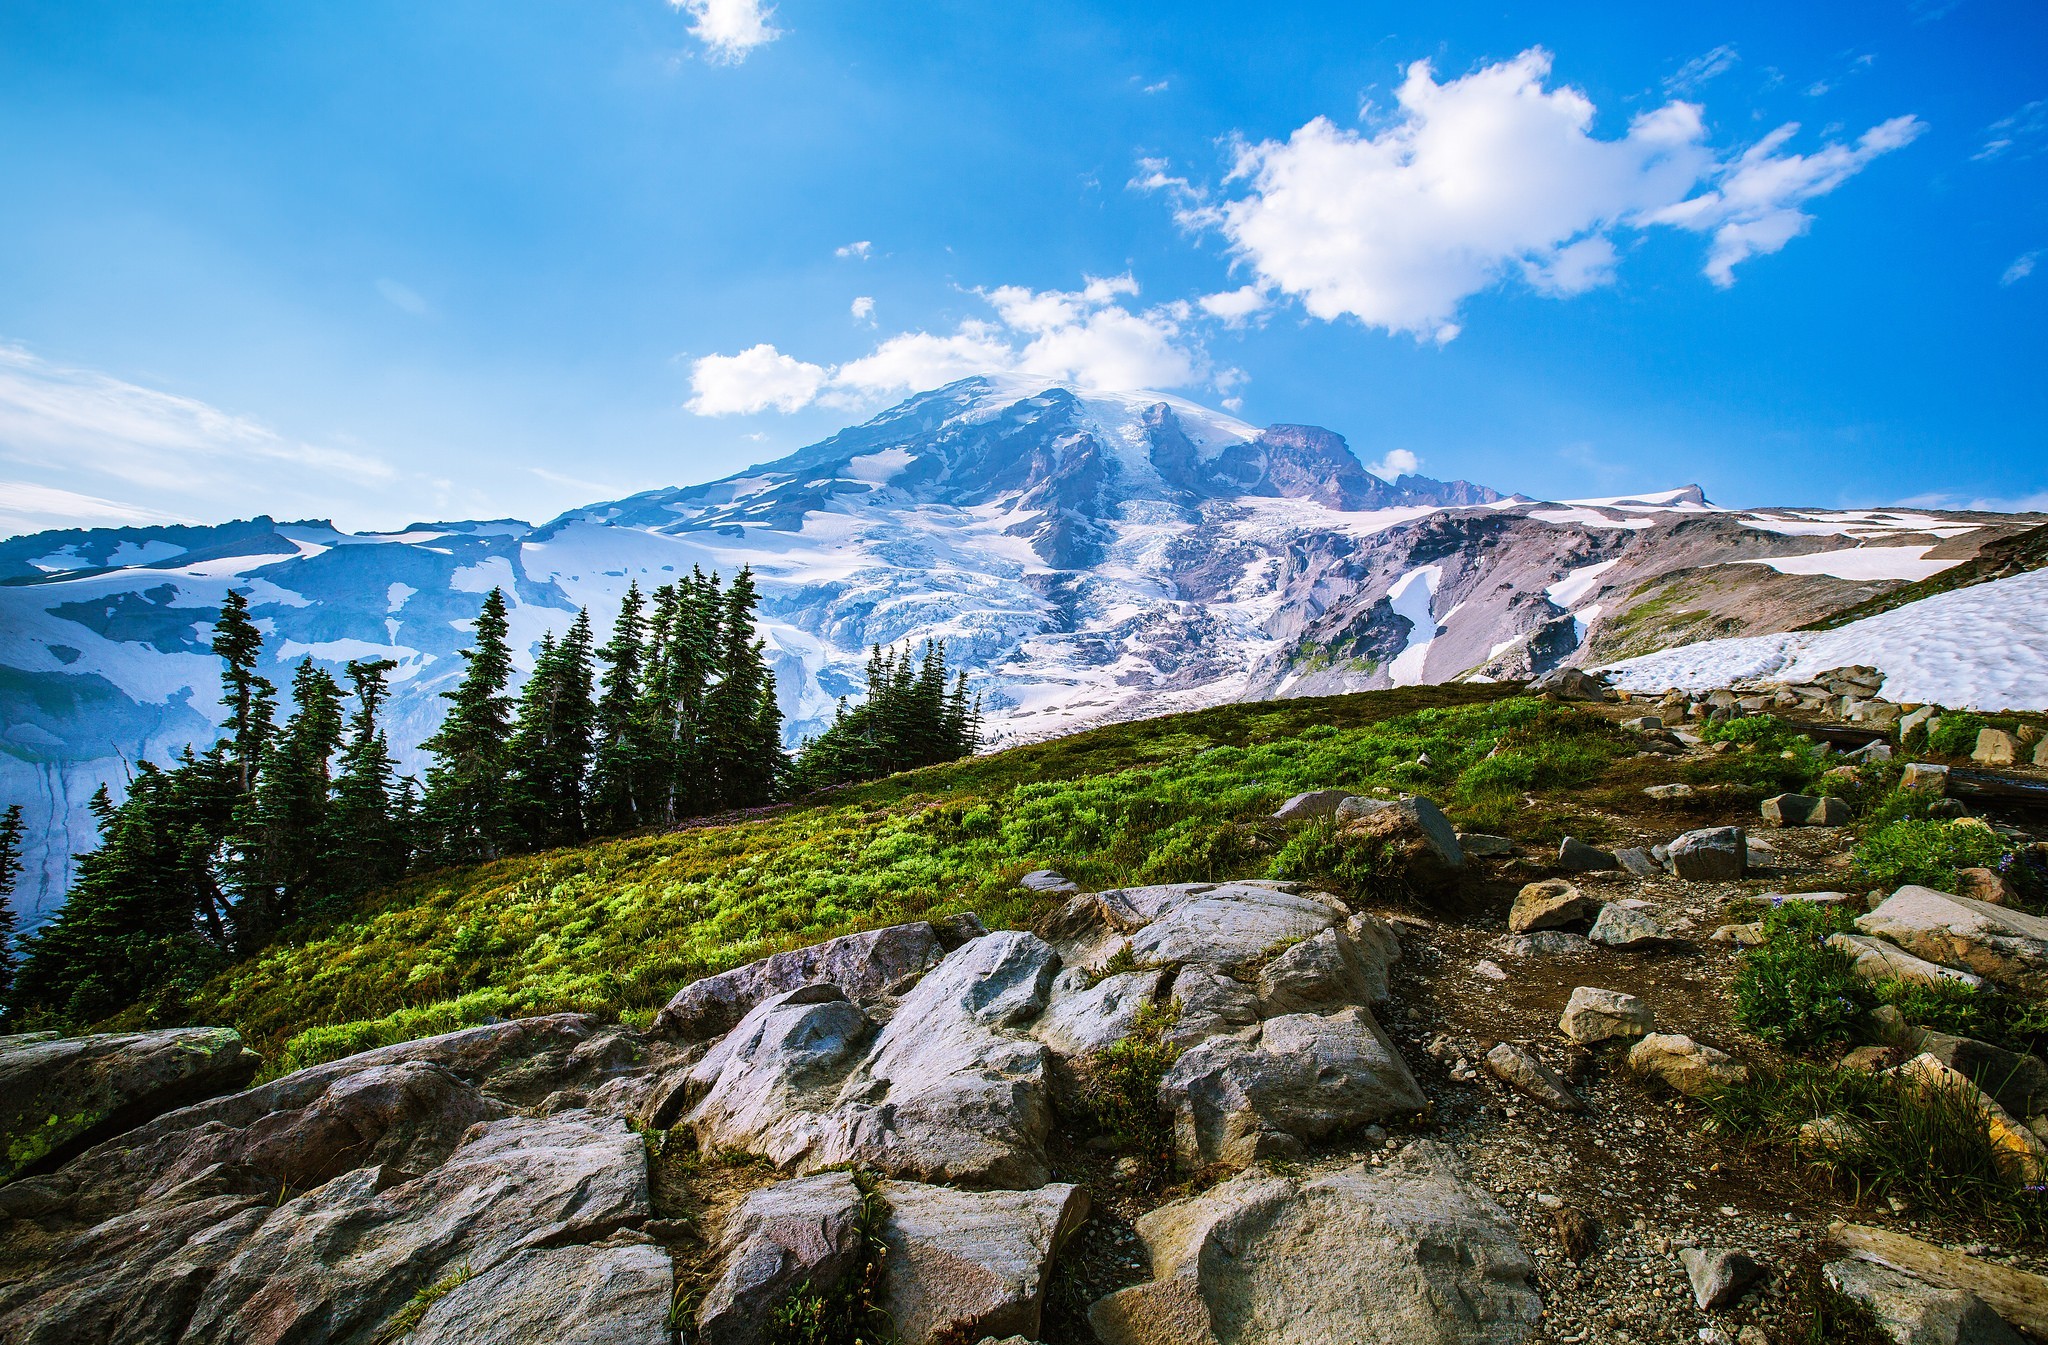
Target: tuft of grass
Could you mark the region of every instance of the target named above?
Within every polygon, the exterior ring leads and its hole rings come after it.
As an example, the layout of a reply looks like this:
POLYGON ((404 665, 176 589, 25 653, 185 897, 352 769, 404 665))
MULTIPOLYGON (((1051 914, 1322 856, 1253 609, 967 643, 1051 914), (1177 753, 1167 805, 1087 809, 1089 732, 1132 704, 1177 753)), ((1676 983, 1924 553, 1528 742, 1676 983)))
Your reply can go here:
POLYGON ((398 1010, 379 1018, 316 1026, 294 1034, 266 1064, 254 1082, 261 1083, 304 1069, 372 1049, 436 1035, 497 1020, 510 1008, 506 994, 488 987, 447 1001, 398 1010))
POLYGON ((403 1307, 387 1321, 376 1337, 376 1345, 392 1345, 414 1331, 429 1309, 445 1295, 474 1277, 475 1273, 466 1261, 453 1272, 419 1289, 403 1307))
POLYGON ((1118 1150, 1140 1159, 1154 1177, 1170 1169, 1173 1157, 1172 1130, 1158 1099, 1158 1089, 1182 1051, 1166 1041, 1165 1035, 1179 1018, 1180 1004, 1176 1002, 1148 1004, 1139 1011, 1127 1036, 1078 1061, 1079 1093, 1086 1120, 1118 1150))
POLYGON ((1926 744, 1932 753, 1950 757, 1967 757, 1974 751, 1979 732, 1990 725, 1982 716, 1967 712, 1947 711, 1940 715, 1933 727, 1926 730, 1926 744))

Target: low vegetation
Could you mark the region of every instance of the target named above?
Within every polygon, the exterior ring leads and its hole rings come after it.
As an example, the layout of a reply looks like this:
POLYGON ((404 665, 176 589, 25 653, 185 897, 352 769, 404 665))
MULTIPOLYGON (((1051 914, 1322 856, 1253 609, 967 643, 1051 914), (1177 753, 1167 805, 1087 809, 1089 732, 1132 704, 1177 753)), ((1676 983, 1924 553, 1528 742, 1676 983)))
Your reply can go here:
POLYGON ((1088 1122, 1115 1150, 1138 1159, 1154 1177, 1171 1169, 1173 1154, 1172 1132, 1158 1101, 1160 1085, 1180 1055, 1180 1049, 1165 1038, 1180 1014, 1178 1002, 1149 1004, 1139 1011, 1127 1036, 1085 1058, 1080 1067, 1076 1091, 1088 1122))

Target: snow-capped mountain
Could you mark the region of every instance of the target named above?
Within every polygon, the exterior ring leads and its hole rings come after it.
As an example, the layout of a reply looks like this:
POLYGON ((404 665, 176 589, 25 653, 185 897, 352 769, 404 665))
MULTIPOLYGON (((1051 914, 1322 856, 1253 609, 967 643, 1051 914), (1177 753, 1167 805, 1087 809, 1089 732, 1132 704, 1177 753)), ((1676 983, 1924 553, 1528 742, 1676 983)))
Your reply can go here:
POLYGON ((247 590, 281 683, 302 656, 334 666, 373 655, 398 661, 389 724, 406 755, 434 727, 483 593, 507 592, 517 657, 587 606, 602 633, 630 580, 650 588, 696 565, 727 574, 752 566, 792 744, 828 723, 839 697, 856 692, 868 645, 938 636, 972 672, 998 736, 1038 737, 1097 721, 1231 700, 1540 671, 1563 661, 1606 662, 1700 639, 1789 629, 1959 562, 2038 519, 1916 511, 1720 510, 1694 486, 1649 496, 1553 503, 1506 496, 1470 482, 1372 476, 1335 432, 1307 426, 1256 427, 1172 396, 1097 392, 1011 377, 979 377, 923 394, 793 455, 706 485, 660 490, 572 511, 539 527, 515 521, 421 523, 393 533, 345 534, 320 521, 50 532, 0 542, 0 801, 21 800, 36 819, 20 903, 31 925, 62 899, 70 852, 91 843, 85 803, 97 785, 214 733, 219 666, 206 647, 223 593, 247 590))

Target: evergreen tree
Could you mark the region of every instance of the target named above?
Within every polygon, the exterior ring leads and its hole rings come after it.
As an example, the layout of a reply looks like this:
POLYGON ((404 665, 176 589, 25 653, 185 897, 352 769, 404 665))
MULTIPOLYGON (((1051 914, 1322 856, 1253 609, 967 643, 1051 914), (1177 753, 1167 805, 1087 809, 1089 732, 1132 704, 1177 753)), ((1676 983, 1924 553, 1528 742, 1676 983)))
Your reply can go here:
POLYGON ((17 804, 8 807, 0 817, 0 1005, 11 1001, 16 967, 15 935, 17 924, 12 901, 23 866, 21 855, 24 826, 21 806, 17 804))
POLYGON ((401 788, 387 738, 378 720, 379 709, 389 693, 387 674, 398 665, 389 659, 352 661, 345 667, 358 706, 349 721, 339 769, 335 777, 324 846, 329 890, 336 896, 349 899, 401 878, 409 864, 412 844, 401 788))
POLYGON ((592 635, 587 612, 581 612, 560 644, 545 637, 534 670, 524 690, 512 742, 511 782, 515 821, 522 844, 530 849, 572 843, 586 836, 585 789, 592 753, 596 708, 592 700, 592 635))
POLYGON ((908 644, 898 653, 886 653, 878 645, 872 650, 867 669, 868 696, 862 704, 849 710, 843 701, 833 724, 823 734, 806 743, 789 776, 790 791, 803 792, 953 760, 980 749, 980 701, 969 699, 965 672, 955 675, 949 692, 944 642, 927 641, 920 660, 913 661, 908 644))
POLYGON ((763 658, 765 644, 754 635, 758 595, 750 570, 743 567, 727 592, 719 622, 716 662, 718 681, 704 693, 702 723, 704 777, 712 790, 708 810, 755 807, 774 797, 786 764, 780 750, 780 713, 775 701, 775 681, 763 658))
POLYGON ((599 833, 621 832, 642 824, 635 793, 636 781, 645 771, 646 747, 639 714, 643 692, 642 679, 646 653, 646 624, 643 617, 644 600, 636 583, 630 583, 609 640, 597 654, 605 666, 601 684, 601 695, 595 707, 592 775, 589 786, 588 812, 591 829, 599 833))
POLYGON ((475 624, 475 643, 461 654, 468 666, 462 683, 453 691, 441 693, 452 704, 439 730, 421 746, 433 756, 420 809, 431 855, 437 862, 454 863, 493 858, 503 853, 509 832, 508 741, 513 704, 506 691, 511 669, 505 597, 496 587, 486 598, 475 624))
POLYGON ((254 790, 238 821, 234 879, 239 898, 236 908, 236 939, 245 952, 259 947, 285 925, 312 911, 331 890, 331 762, 342 744, 343 724, 340 693, 332 675, 304 658, 293 676, 294 712, 264 758, 254 790))
POLYGON ((232 589, 225 595, 212 637, 212 652, 224 660, 222 704, 229 709, 227 728, 227 759, 232 763, 237 795, 245 796, 253 789, 261 758, 274 730, 276 687, 255 671, 261 651, 261 636, 250 616, 246 595, 232 589))

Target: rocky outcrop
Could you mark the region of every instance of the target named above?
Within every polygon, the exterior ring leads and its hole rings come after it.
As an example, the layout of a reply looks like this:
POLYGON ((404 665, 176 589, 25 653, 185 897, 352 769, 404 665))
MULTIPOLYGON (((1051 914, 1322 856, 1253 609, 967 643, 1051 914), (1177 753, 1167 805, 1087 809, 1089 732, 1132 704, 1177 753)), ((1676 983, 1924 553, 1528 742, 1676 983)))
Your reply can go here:
POLYGON ((1321 1345, 1333 1341, 1399 1341, 1411 1345, 1514 1345, 1530 1336, 1542 1306, 1529 1281, 1534 1269, 1504 1211, 1456 1173, 1448 1156, 1429 1144, 1413 1144, 1382 1168, 1357 1163, 1307 1177, 1239 1176, 1199 1196, 1157 1209, 1138 1220, 1138 1233, 1150 1256, 1154 1279, 1097 1301, 1088 1320, 1104 1345, 1321 1345))
POLYGON ((1081 1188, 1063 1183, 1029 1191, 972 1192, 915 1183, 883 1182, 878 1191, 889 1212, 881 1228, 884 1275, 880 1305, 904 1345, 978 1340, 1012 1334, 1037 1338, 1050 1268, 1063 1245, 1087 1217, 1089 1202, 1081 1188))
POLYGON ((1399 873, 1401 882, 1423 899, 1441 901, 1454 897, 1465 876, 1466 862, 1454 828, 1438 807, 1426 798, 1412 797, 1399 800, 1344 825, 1338 834, 1348 845, 1370 847, 1380 861, 1399 873))
POLYGON ((1919 886, 1904 886, 1856 923, 1864 933, 1887 939, 1932 962, 1969 971, 1995 984, 2037 996, 2048 995, 2048 919, 1919 886))
POLYGON ((46 1033, 0 1037, 0 1180, 57 1163, 95 1142, 188 1103, 243 1087, 261 1062, 231 1028, 185 1028, 150 1032, 61 1037, 46 1033))
POLYGON ((825 1293, 853 1271, 861 1254, 865 1197, 849 1172, 837 1171, 781 1182, 751 1194, 727 1220, 713 1254, 718 1273, 697 1308, 697 1340, 704 1345, 751 1345, 764 1337, 763 1325, 797 1292, 825 1293))
POLYGON ((406 1345, 469 1345, 486 1341, 501 1345, 671 1345, 669 1315, 675 1290, 673 1262, 664 1250, 647 1244, 530 1249, 513 1254, 488 1271, 466 1279, 434 1301, 406 1340, 406 1345))
POLYGON ((946 949, 938 931, 929 922, 916 922, 848 935, 805 948, 788 951, 690 984, 670 1000, 656 1019, 655 1032, 692 1041, 710 1040, 732 1030, 757 1003, 805 985, 835 985, 845 997, 859 1002, 902 991, 944 957, 946 949))

